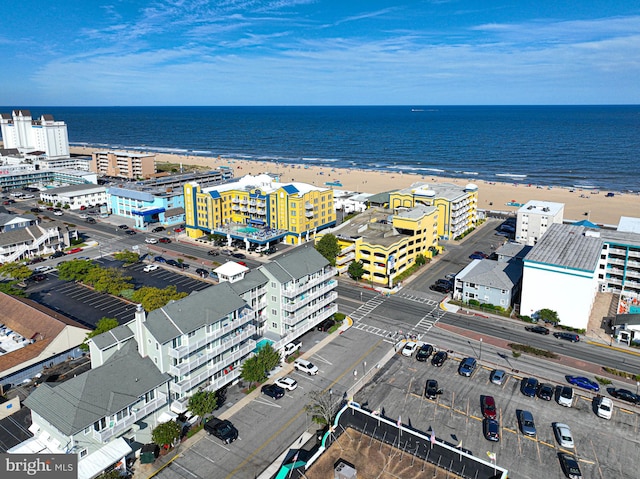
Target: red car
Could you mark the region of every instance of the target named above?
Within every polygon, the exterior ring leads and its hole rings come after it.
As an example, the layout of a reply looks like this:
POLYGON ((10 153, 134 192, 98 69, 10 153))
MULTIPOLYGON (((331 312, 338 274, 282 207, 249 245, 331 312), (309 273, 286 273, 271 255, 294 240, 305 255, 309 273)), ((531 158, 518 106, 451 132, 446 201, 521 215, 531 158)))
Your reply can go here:
POLYGON ((248 267, 246 263, 242 261, 235 261, 239 264, 243 266, 248 267))
POLYGON ((69 254, 73 254, 78 253, 84 250, 81 248, 73 248, 66 253, 69 254))
POLYGON ((171 239, 167 238, 161 238, 158 240, 160 243, 164 243, 166 244, 171 243, 171 239))
POLYGON ((181 227, 176 227, 178 228, 174 228, 174 232, 179 233, 185 231, 185 228, 181 227))
POLYGON ((492 419, 496 419, 497 414, 496 409, 495 399, 491 396, 482 396, 481 401, 481 405, 482 413, 484 418, 492 419))

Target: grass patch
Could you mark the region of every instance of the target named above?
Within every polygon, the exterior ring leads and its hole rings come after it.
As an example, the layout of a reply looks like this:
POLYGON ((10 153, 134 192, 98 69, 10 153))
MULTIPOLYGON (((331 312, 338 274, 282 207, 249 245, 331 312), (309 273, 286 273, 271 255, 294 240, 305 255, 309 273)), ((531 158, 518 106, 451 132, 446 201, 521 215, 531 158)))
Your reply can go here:
POLYGON ((595 380, 601 385, 608 385, 612 384, 612 381, 607 378, 596 376, 595 375, 595 380))
POLYGON ((603 367, 603 370, 608 373, 616 376, 625 378, 626 379, 631 379, 636 381, 640 381, 640 374, 634 374, 624 371, 618 370, 614 368, 607 367, 603 367))
POLYGON ((298 350, 286 357, 286 362, 289 363, 293 363, 302 353, 302 351, 298 350))
POLYGON ((556 359, 560 356, 550 351, 541 349, 526 345, 514 343, 509 343, 508 346, 514 351, 518 351, 537 356, 549 358, 556 359))
POLYGON ((201 424, 195 427, 190 428, 186 435, 186 438, 190 438, 198 432, 204 428, 204 424, 201 423, 201 424))

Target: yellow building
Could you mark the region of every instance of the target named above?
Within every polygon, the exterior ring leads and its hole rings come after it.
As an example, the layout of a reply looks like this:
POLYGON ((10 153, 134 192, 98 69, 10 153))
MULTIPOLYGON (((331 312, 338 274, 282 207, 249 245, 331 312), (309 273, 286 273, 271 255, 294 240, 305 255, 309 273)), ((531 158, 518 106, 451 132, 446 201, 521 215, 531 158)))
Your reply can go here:
MULTIPOLYGON (((412 208, 398 208, 394 210, 379 208, 371 208, 353 218, 332 232, 336 237, 341 250, 336 259, 336 267, 340 273, 346 273, 351 262, 362 261, 365 274, 362 279, 376 284, 392 287, 396 277, 414 264, 417 256, 422 255, 426 258, 430 258, 441 249, 438 245, 438 208, 419 205, 412 208)), ((320 239, 322 235, 317 235, 316 242, 320 239)))
POLYGON ((463 187, 449 183, 437 184, 415 183, 409 187, 389 194, 389 205, 391 209, 403 207, 410 208, 419 205, 432 206, 438 210, 438 236, 445 239, 454 239, 475 226, 477 221, 478 187, 471 183, 463 187))
POLYGON ((202 189, 197 183, 187 183, 184 187, 185 218, 187 233, 190 237, 197 238, 205 234, 212 233, 224 235, 231 239, 241 239, 248 243, 263 245, 283 241, 289 244, 298 244, 312 239, 316 232, 335 225, 333 190, 302 183, 279 183, 267 174, 255 176, 248 175, 234 182, 202 189))

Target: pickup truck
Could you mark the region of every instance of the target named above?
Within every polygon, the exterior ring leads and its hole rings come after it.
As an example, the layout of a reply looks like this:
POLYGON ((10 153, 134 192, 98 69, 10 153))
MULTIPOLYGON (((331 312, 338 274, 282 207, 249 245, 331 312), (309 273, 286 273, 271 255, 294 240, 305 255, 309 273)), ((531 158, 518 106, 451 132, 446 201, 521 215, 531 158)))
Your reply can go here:
POLYGON ((204 424, 204 429, 208 434, 213 435, 224 442, 226 444, 230 444, 238 438, 238 431, 229 420, 221 420, 217 418, 211 418, 204 424))
POLYGON ((302 343, 303 342, 298 341, 294 341, 284 346, 283 351, 283 357, 287 357, 291 355, 297 351, 301 349, 302 343))

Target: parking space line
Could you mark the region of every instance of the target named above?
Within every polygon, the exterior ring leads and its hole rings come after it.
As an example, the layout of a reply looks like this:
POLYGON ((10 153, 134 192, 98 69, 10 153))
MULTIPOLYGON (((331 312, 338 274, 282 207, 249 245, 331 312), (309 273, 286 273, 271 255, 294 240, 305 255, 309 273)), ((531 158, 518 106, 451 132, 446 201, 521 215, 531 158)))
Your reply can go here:
POLYGON ((553 444, 545 442, 546 441, 539 440, 538 442, 541 444, 555 449, 555 446, 553 444))
POLYGON ((621 412, 623 412, 629 414, 634 414, 634 412, 630 410, 625 409, 620 407, 620 408, 617 409, 621 412))
POLYGON ((471 415, 467 416, 472 419, 479 420, 477 421, 482 421, 483 418, 477 416, 471 415))
POLYGON ((509 428, 503 427, 503 431, 507 431, 513 433, 513 434, 517 434, 519 433, 515 430, 509 428))

